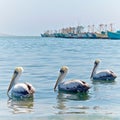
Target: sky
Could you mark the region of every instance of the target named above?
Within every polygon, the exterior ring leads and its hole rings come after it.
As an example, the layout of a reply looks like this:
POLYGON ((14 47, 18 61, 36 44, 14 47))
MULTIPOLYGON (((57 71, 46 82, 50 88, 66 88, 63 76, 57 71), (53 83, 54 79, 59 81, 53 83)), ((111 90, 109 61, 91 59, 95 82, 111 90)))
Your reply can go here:
POLYGON ((120 0, 0 0, 0 33, 2 33, 12 35, 22 35, 27 36, 25 35, 32 36, 38 36, 42 33, 43 33, 47 30, 56 30, 60 29, 64 27, 83 25, 84 26, 93 25, 97 26, 100 24, 108 24, 108 25, 112 23, 115 27, 116 29, 120 29, 120 0))

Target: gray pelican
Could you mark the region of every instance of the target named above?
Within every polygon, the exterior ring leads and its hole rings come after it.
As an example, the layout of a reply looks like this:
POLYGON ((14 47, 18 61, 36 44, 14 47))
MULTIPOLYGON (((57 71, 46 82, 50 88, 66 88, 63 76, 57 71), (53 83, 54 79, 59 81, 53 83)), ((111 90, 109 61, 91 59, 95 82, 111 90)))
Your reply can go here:
POLYGON ((57 86, 58 86, 58 90, 60 91, 71 92, 87 92, 90 87, 87 83, 81 80, 75 79, 67 81, 64 82, 63 80, 65 77, 68 71, 68 67, 67 66, 64 66, 60 69, 60 73, 55 84, 54 89, 55 91, 57 86))
POLYGON ((15 70, 12 78, 10 84, 8 88, 7 94, 9 98, 18 97, 16 98, 30 97, 32 96, 35 91, 34 87, 29 83, 18 83, 18 80, 21 75, 23 71, 23 68, 21 67, 16 67, 16 69, 15 70), (11 94, 9 96, 9 90, 11 94))
POLYGON ((89 77, 93 80, 114 80, 117 76, 113 71, 109 70, 104 70, 97 72, 96 73, 97 69, 98 65, 99 65, 100 61, 98 58, 96 61, 95 59, 93 70, 92 69, 91 77, 89 77))

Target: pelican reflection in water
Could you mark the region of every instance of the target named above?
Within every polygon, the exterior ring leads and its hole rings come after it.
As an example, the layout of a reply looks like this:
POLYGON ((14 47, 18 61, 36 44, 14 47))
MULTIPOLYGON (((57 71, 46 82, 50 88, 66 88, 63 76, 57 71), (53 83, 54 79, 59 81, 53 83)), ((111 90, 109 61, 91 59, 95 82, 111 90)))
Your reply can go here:
POLYGON ((7 94, 9 98, 15 98, 13 97, 17 98, 32 97, 34 92, 35 92, 35 90, 33 86, 29 83, 18 83, 18 80, 21 75, 23 71, 23 68, 21 67, 16 67, 16 69, 15 70, 12 78, 10 84, 8 88, 7 94), (9 93, 10 91, 10 95, 9 93))
POLYGON ((33 111, 34 102, 33 99, 24 99, 20 100, 22 99, 18 100, 19 99, 15 100, 10 99, 7 104, 8 106, 8 108, 10 108, 12 112, 13 113, 17 114, 22 113, 29 113, 33 111))
POLYGON ((57 103, 55 107, 58 111, 57 115, 58 114, 77 114, 75 113, 80 114, 82 113, 83 115, 87 109, 88 111, 89 107, 85 104, 86 105, 82 104, 83 105, 80 104, 76 106, 74 104, 69 106, 69 104, 70 100, 79 101, 85 101, 89 99, 91 97, 87 94, 89 93, 84 92, 86 93, 71 93, 73 94, 62 92, 58 92, 57 99, 57 103))
POLYGON ((55 91, 57 86, 58 86, 58 90, 60 91, 71 92, 87 92, 90 87, 87 83, 81 80, 75 79, 67 81, 64 82, 63 80, 65 77, 68 71, 68 67, 67 66, 63 66, 60 70, 60 73, 57 79, 56 83, 54 87, 54 89, 55 91))
POLYGON ((91 75, 90 79, 91 78, 93 80, 115 80, 115 79, 117 76, 113 71, 109 70, 104 70, 97 72, 98 64, 99 66, 100 60, 98 59, 96 60, 95 60, 93 69, 91 75))

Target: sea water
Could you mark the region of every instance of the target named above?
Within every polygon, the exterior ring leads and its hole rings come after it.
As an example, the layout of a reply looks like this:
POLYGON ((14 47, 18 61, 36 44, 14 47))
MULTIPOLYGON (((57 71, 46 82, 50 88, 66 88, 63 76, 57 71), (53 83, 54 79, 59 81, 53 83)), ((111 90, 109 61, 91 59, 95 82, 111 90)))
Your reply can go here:
POLYGON ((0 120, 14 120, 12 119, 20 120, 74 120, 120 120, 120 106, 119 108, 120 102, 120 40, 84 39, 74 39, 52 38, 30 37, 1 37, 0 40, 0 112, 0 120), (11 79, 16 66, 22 66, 24 69, 24 71, 18 82, 29 82, 35 87, 36 91, 33 99, 27 100, 9 100, 6 93, 11 79), (87 94, 71 94, 59 92, 53 90, 57 77, 58 77, 60 68, 65 65, 69 67, 69 72, 64 80, 75 79, 80 79, 86 81, 91 87, 87 94), (115 81, 111 82, 94 82, 90 80, 90 76, 93 68, 94 62, 97 58, 101 60, 98 70, 105 69, 109 69, 115 72, 118 76, 115 81))

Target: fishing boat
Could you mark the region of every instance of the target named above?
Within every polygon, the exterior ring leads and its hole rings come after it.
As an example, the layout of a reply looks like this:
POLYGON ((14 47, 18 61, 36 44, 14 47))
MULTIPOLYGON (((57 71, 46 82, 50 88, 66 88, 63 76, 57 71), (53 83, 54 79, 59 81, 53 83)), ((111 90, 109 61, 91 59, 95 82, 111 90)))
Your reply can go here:
POLYGON ((108 37, 106 33, 107 32, 101 31, 103 32, 95 32, 96 37, 100 39, 108 39, 108 37))
POLYGON ((120 39, 120 31, 113 32, 111 31, 107 31, 108 38, 111 39, 120 39))

